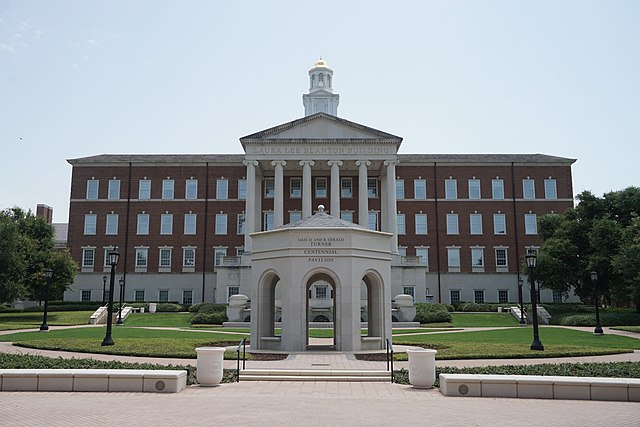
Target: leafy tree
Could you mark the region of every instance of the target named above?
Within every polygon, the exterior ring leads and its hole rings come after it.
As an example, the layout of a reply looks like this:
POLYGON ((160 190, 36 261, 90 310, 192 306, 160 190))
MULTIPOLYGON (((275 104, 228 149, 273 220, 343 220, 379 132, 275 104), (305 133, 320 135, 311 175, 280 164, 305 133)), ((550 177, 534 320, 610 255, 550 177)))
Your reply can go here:
POLYGON ((70 286, 77 272, 77 266, 71 257, 69 253, 54 250, 54 236, 53 227, 43 219, 36 216, 19 208, 11 208, 0 212, 0 302, 10 302, 19 298, 28 298, 40 301, 44 299, 46 284, 44 274, 45 268, 51 268, 53 272, 50 291, 50 298, 61 297, 64 290, 70 286))

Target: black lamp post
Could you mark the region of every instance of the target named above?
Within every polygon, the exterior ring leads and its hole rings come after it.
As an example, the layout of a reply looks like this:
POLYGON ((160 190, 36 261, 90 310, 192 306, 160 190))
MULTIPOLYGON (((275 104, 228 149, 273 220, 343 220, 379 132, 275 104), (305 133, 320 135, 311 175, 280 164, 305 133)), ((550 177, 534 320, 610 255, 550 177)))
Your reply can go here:
POLYGON ((537 312, 537 295, 535 284, 535 270, 537 262, 537 256, 534 254, 527 254, 525 257, 527 265, 529 269, 530 287, 532 309, 533 327, 533 341, 530 347, 531 350, 538 350, 543 351, 544 347, 539 338, 539 334, 537 312))
POLYGON ((53 275, 53 270, 49 268, 45 269, 45 276, 47 280, 45 292, 45 304, 44 308, 43 321, 40 327, 40 331, 48 331, 49 327, 47 323, 48 309, 49 290, 50 286, 51 279, 53 275))
POLYGON ((526 325, 526 321, 524 317, 523 295, 523 279, 519 277, 518 280, 518 294, 520 309, 520 317, 519 324, 522 325, 526 325))
POLYGON ((124 286, 125 282, 124 277, 121 277, 119 281, 120 290, 119 297, 119 313, 117 322, 117 325, 123 325, 122 314, 124 295, 124 286))
POLYGON ((600 323, 599 308, 599 302, 597 289, 598 287, 598 274, 595 270, 590 273, 590 277, 593 284, 594 292, 594 301, 596 316, 596 326, 593 333, 598 336, 603 335, 603 330, 600 323))
POLYGON ((105 275, 102 277, 103 281, 103 290, 102 299, 103 305, 106 301, 106 286, 107 276, 105 275))
POLYGON ((116 266, 117 266, 119 258, 119 253, 113 250, 108 253, 109 259, 109 263, 111 267, 110 278, 108 309, 107 326, 105 338, 103 340, 101 346, 107 346, 114 345, 114 342, 111 336, 112 331, 113 309, 113 298, 115 275, 116 266))

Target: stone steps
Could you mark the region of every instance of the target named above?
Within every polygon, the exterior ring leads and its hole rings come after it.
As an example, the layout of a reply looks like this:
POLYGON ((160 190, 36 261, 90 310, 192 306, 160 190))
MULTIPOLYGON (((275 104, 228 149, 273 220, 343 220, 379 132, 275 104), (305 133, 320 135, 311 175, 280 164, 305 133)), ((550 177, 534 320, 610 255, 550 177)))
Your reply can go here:
POLYGON ((293 369, 246 369, 240 371, 240 381, 297 381, 322 382, 391 382, 391 372, 380 370, 327 370, 301 369, 297 370, 293 369))

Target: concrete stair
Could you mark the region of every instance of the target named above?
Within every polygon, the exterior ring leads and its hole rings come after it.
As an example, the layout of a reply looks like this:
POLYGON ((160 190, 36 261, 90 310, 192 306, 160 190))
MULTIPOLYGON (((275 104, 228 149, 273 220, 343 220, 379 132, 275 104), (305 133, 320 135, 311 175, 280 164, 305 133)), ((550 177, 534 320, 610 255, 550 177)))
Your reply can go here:
POLYGON ((299 370, 291 369, 246 369, 240 371, 240 381, 298 381, 323 382, 391 382, 391 373, 383 370, 353 370, 303 369, 299 370))

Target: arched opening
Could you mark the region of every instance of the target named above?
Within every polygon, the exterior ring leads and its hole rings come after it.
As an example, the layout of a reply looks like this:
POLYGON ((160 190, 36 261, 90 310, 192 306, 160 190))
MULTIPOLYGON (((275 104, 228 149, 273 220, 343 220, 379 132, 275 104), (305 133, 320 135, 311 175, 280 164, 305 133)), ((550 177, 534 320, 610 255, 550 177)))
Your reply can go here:
POLYGON ((272 271, 265 274, 262 279, 258 290, 257 313, 252 313, 257 315, 257 330, 259 343, 257 343, 256 348, 270 348, 275 341, 277 341, 275 323, 278 319, 279 315, 276 303, 276 297, 277 287, 280 282, 280 278, 277 273, 272 271))
POLYGON ((370 271, 362 278, 366 292, 366 299, 367 337, 372 338, 376 337, 382 340, 385 336, 384 330, 385 308, 385 299, 383 283, 380 277, 374 272, 370 271))
POLYGON ((306 282, 306 343, 307 349, 314 350, 335 350, 337 345, 336 340, 336 331, 338 320, 336 314, 336 281, 328 273, 320 272, 312 275, 306 282), (330 328, 322 324, 328 324, 333 322, 330 328))

